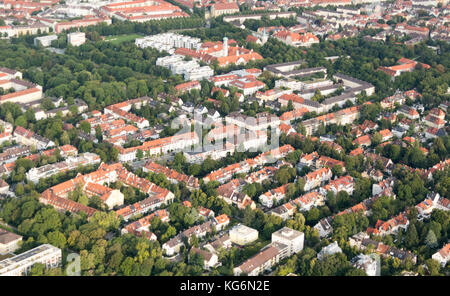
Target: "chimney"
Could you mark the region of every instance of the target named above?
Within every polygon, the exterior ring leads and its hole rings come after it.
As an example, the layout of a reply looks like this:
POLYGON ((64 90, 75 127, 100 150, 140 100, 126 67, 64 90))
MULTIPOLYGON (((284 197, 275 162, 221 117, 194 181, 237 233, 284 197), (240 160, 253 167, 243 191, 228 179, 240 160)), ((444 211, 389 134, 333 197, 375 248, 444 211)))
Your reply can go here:
POLYGON ((225 57, 228 56, 228 39, 229 38, 225 37, 223 39, 223 54, 225 57))

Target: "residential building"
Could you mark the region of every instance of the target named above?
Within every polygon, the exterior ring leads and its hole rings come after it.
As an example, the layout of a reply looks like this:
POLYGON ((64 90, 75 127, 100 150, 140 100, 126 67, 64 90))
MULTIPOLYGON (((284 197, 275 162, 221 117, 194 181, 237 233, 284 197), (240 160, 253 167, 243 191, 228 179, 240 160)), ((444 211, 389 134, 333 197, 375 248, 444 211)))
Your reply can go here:
POLYGON ((243 186, 248 183, 241 179, 234 179, 229 182, 218 187, 217 190, 218 197, 224 199, 228 204, 232 204, 236 205, 240 209, 244 209, 248 206, 253 209, 255 209, 256 205, 254 201, 246 194, 242 193, 243 186))
POLYGON ((0 67, 0 79, 20 79, 18 80, 22 79, 22 73, 16 70, 11 69, 3 67, 0 67))
POLYGON ((408 118, 412 120, 415 120, 420 118, 420 115, 415 108, 410 107, 406 105, 403 105, 398 111, 399 114, 402 114, 408 118))
POLYGON ((190 251, 190 256, 192 256, 192 254, 197 254, 202 256, 204 264, 204 269, 207 270, 208 270, 218 265, 218 257, 216 254, 197 248, 193 247, 190 251))
POLYGON ((44 244, 20 254, 10 258, 0 261, 0 276, 20 276, 28 274, 31 268, 34 264, 39 263, 44 264, 46 268, 54 268, 60 266, 62 258, 62 253, 61 249, 55 247, 49 244, 44 244))
POLYGON ((10 188, 8 183, 2 179, 0 179, 0 194, 6 194, 8 193, 10 188))
POLYGON ((217 215, 214 219, 215 225, 217 231, 221 231, 226 228, 229 224, 230 223, 230 219, 226 214, 222 214, 218 216, 217 215))
POLYGON ((188 242, 193 235, 200 239, 204 237, 207 234, 212 232, 212 228, 213 224, 210 220, 200 225, 196 225, 182 232, 162 245, 163 250, 167 256, 172 256, 178 253, 180 249, 184 244, 183 240, 187 238, 188 242))
POLYGON ((265 206, 269 208, 273 207, 274 203, 279 203, 285 196, 289 184, 286 184, 271 190, 259 196, 259 201, 265 206))
POLYGON ((332 219, 329 216, 328 218, 324 218, 320 220, 319 221, 314 227, 318 232, 320 237, 322 238, 327 236, 332 233, 333 229, 332 225, 331 224, 332 219))
POLYGON ((430 127, 438 129, 444 128, 446 121, 438 117, 433 116, 432 114, 428 114, 424 119, 424 123, 430 127))
POLYGON ((170 220, 169 216, 169 212, 164 209, 155 212, 138 220, 127 225, 121 230, 121 234, 130 233, 136 236, 140 237, 144 237, 152 241, 156 241, 157 239, 156 235, 148 230, 151 226, 151 222, 153 218, 157 217, 163 222, 169 222, 170 220))
POLYGON ((293 201, 286 203, 271 210, 269 213, 272 215, 280 217, 281 219, 285 221, 286 220, 293 216, 297 209, 297 206, 293 201))
POLYGON ((201 46, 201 39, 169 32, 167 33, 158 34, 136 39, 135 42, 136 46, 143 48, 149 47, 154 48, 161 52, 164 51, 168 52, 169 54, 173 54, 176 48, 184 48, 198 50, 201 46))
POLYGON ((72 33, 69 33, 67 36, 67 43, 73 46, 79 46, 85 43, 86 41, 85 33, 83 32, 76 32, 72 33))
POLYGON ((415 70, 417 65, 420 65, 422 68, 427 69, 431 68, 431 66, 427 64, 417 62, 409 59, 403 58, 402 58, 397 61, 399 65, 388 67, 381 66, 377 69, 382 71, 391 76, 392 76, 392 80, 393 79, 401 74, 401 73, 406 72, 411 72, 415 70))
POLYGON ((289 257, 303 250, 304 242, 304 233, 297 231, 287 227, 285 227, 273 233, 272 234, 272 243, 277 242, 288 246, 287 251, 286 257, 289 257))
POLYGON ((47 139, 39 135, 20 126, 17 126, 14 132, 13 136, 15 137, 16 141, 24 145, 30 146, 34 146, 37 150, 40 150, 48 148, 55 145, 54 142, 47 139))
POLYGON ((52 41, 57 40, 57 35, 50 35, 46 36, 43 36, 34 38, 34 45, 36 46, 40 45, 44 47, 48 47, 51 46, 52 41))
POLYGON ((242 91, 245 96, 251 95, 255 93, 259 90, 264 88, 266 85, 262 82, 252 77, 246 77, 244 78, 236 79, 230 83, 230 86, 236 87, 237 89, 242 91))
POLYGON ((253 242, 258 239, 258 231, 252 228, 246 226, 242 224, 239 224, 231 229, 229 232, 231 242, 242 246, 253 242))
POLYGON ((189 149, 194 145, 199 144, 199 138, 195 132, 189 132, 182 134, 177 134, 173 136, 149 141, 143 143, 142 145, 133 147, 127 148, 118 147, 119 151, 118 159, 122 162, 127 162, 135 160, 138 149, 149 156, 154 155, 163 154, 172 151, 176 151, 181 150, 186 148, 189 149))
POLYGON ((436 260, 437 261, 444 267, 450 259, 450 243, 447 243, 444 247, 434 254, 432 255, 432 259, 436 260))
POLYGON ((120 191, 116 189, 112 189, 103 185, 89 182, 85 185, 84 190, 89 197, 95 196, 99 197, 101 201, 105 204, 108 209, 112 209, 117 206, 120 206, 124 204, 124 195, 120 191))
POLYGON ((318 254, 317 253, 317 257, 319 260, 323 260, 325 257, 330 256, 337 253, 342 253, 342 250, 338 245, 337 241, 334 241, 334 242, 325 247, 324 246, 318 254))
POLYGON ((325 196, 319 192, 313 191, 305 194, 289 202, 291 204, 296 207, 298 207, 300 211, 308 211, 314 207, 323 206, 325 203, 325 196))
MULTIPOLYGON (((14 92, 8 93, 0 96, 0 104, 7 102, 19 103, 21 104, 32 103, 41 100, 43 96, 42 87, 36 84, 26 81, 14 78, 8 79, 3 78, 2 79, 0 75, 0 88, 3 88, 5 90, 10 89, 14 89, 14 92)), ((1 74, 5 72, 0 72, 1 74)))
POLYGON ((399 249, 384 244, 370 239, 368 234, 364 232, 361 232, 349 238, 350 246, 354 247, 355 246, 360 250, 367 249, 370 245, 374 252, 379 253, 381 256, 386 257, 390 256, 391 257, 397 258, 404 262, 408 257, 415 264, 417 260, 417 256, 415 256, 412 252, 399 249))
POLYGON ((87 152, 74 157, 70 156, 64 161, 52 164, 48 164, 40 167, 36 167, 29 170, 26 174, 26 178, 37 185, 40 179, 44 179, 56 174, 76 169, 81 166, 85 166, 99 164, 101 161, 100 157, 96 154, 87 152))
POLYGON ((241 113, 236 111, 228 114, 225 118, 227 124, 233 124, 251 131, 266 131, 270 126, 273 130, 278 127, 280 123, 280 121, 278 117, 272 114, 266 112, 262 112, 255 115, 255 117, 251 116, 247 116, 241 113))
POLYGON ((183 152, 187 162, 200 164, 209 157, 213 160, 217 160, 225 157, 234 153, 235 149, 235 145, 229 142, 226 142, 222 145, 213 144, 211 148, 205 145, 202 147, 202 151, 185 151, 183 152))
POLYGON ((370 146, 371 144, 371 140, 369 135, 364 135, 355 139, 352 143, 355 145, 359 145, 365 147, 370 146))
POLYGON ((102 23, 110 24, 112 23, 110 18, 104 17, 103 18, 97 17, 90 17, 88 16, 84 18, 71 21, 66 21, 60 22, 55 25, 55 32, 59 34, 60 33, 64 31, 69 30, 72 28, 78 28, 85 27, 102 23))
POLYGON ((211 242, 205 245, 204 247, 209 250, 213 253, 218 254, 221 249, 229 250, 232 246, 232 244, 230 238, 228 234, 224 234, 223 236, 217 237, 211 242))
POLYGON ((239 8, 238 4, 235 2, 220 2, 214 4, 210 6, 210 13, 211 17, 217 17, 221 15, 238 13, 240 11, 239 8))
POLYGON ((304 178, 305 182, 304 191, 309 191, 314 188, 319 187, 322 183, 330 180, 332 176, 332 173, 330 169, 325 167, 326 168, 321 168, 315 171, 308 173, 304 178))
POLYGON ((337 178, 339 179, 331 180, 326 186, 322 187, 319 189, 321 193, 325 195, 328 191, 332 191, 336 196, 338 192, 343 191, 347 192, 350 196, 351 195, 353 194, 354 186, 355 182, 353 177, 349 175, 345 176, 344 176, 337 178))
POLYGON ((363 270, 369 276, 379 276, 380 274, 380 269, 378 265, 378 262, 374 256, 362 254, 357 255, 359 256, 354 257, 351 261, 352 266, 363 270))
POLYGON ((381 136, 381 142, 383 142, 387 141, 393 137, 393 133, 388 129, 384 129, 384 130, 379 131, 379 133, 381 136))
POLYGON ((409 220, 404 213, 400 213, 400 214, 385 222, 378 220, 375 226, 375 229, 370 228, 369 227, 368 232, 381 235, 396 234, 401 229, 405 230, 406 231, 409 225, 409 220))
POLYGON ((145 172, 152 172, 156 174, 161 174, 165 175, 168 180, 169 181, 174 184, 181 183, 179 182, 184 182, 188 188, 194 190, 199 188, 199 183, 198 179, 192 176, 188 176, 180 173, 174 170, 160 165, 153 162, 148 162, 143 168, 144 173, 145 172))
POLYGON ((233 269, 233 272, 235 276, 243 274, 247 274, 249 276, 256 276, 260 274, 264 271, 270 269, 274 265, 279 262, 280 258, 280 251, 277 247, 270 244, 269 246, 260 252, 256 255, 249 259, 239 266, 233 269))
POLYGON ((310 33, 300 34, 294 32, 286 31, 288 30, 284 31, 279 31, 273 34, 272 36, 276 38, 282 42, 289 45, 300 47, 309 47, 313 44, 319 43, 319 39, 314 35, 310 33))
POLYGON ((13 253, 18 249, 21 247, 22 240, 22 236, 16 234, 8 231, 6 230, 0 229, 0 255, 4 255, 6 254, 13 253))
POLYGON ((200 81, 195 80, 194 81, 190 81, 185 83, 179 84, 176 86, 175 87, 178 93, 190 92, 190 91, 195 89, 197 90, 201 90, 201 86, 199 82, 200 81))

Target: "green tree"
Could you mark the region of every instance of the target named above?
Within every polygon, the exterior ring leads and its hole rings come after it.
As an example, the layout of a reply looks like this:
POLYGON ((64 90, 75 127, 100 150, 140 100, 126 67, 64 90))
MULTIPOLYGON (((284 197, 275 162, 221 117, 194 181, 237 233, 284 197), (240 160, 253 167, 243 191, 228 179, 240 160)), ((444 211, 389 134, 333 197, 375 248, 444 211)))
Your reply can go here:
POLYGON ((91 130, 91 126, 89 122, 87 121, 82 121, 79 126, 80 129, 84 132, 88 134, 89 134, 91 130))
POLYGON ((64 234, 59 231, 48 232, 47 236, 49 244, 50 244, 61 249, 64 249, 66 245, 66 238, 64 234))
POLYGON ((405 243, 408 248, 410 248, 415 247, 418 243, 419 242, 418 235, 416 228, 414 225, 415 224, 413 224, 409 226, 406 232, 405 239, 405 243))
POLYGON ((31 268, 29 274, 31 276, 43 276, 46 268, 45 269, 45 265, 41 263, 35 263, 31 268))
POLYGON ((438 244, 436 236, 434 232, 430 229, 427 234, 426 239, 425 237, 425 242, 428 247, 433 249, 433 248, 437 247, 438 244))
POLYGON ((138 149, 136 153, 136 157, 140 160, 144 157, 144 154, 142 150, 138 149))

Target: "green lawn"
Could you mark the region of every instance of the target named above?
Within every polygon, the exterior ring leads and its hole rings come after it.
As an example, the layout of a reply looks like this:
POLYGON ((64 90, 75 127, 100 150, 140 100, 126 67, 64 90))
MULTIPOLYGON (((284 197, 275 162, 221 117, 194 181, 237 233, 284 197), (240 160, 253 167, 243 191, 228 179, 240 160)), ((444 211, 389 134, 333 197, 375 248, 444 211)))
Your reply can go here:
POLYGON ((138 38, 142 37, 142 35, 136 34, 125 34, 123 35, 117 35, 109 36, 105 37, 105 41, 114 43, 115 44, 119 44, 123 42, 132 41, 133 41, 138 38))

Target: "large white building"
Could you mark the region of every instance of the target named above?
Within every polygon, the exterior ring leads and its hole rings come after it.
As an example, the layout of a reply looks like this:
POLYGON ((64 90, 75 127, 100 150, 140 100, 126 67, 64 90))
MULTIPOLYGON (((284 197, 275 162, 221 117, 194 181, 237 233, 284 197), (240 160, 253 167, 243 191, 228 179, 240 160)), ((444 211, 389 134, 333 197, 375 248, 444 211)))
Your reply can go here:
POLYGON ((258 231, 254 229, 241 224, 240 224, 231 229, 229 233, 231 242, 240 245, 245 245, 250 243, 258 239, 258 231))
POLYGON ((288 246, 286 254, 286 258, 293 255, 303 250, 304 244, 304 233, 295 230, 287 227, 285 227, 273 233, 272 234, 272 243, 277 242, 288 246))
POLYGON ((301 251, 303 249, 304 241, 304 233, 285 227, 277 231, 272 234, 272 242, 264 248, 257 254, 244 262, 239 266, 233 269, 234 275, 241 275, 243 272, 249 276, 256 276, 267 270, 269 270, 281 260, 301 251))
POLYGON ((57 35, 49 35, 47 36, 43 36, 34 38, 34 45, 37 46, 40 44, 41 46, 46 47, 51 46, 51 42, 58 39, 57 35))
POLYGON ((5 90, 14 89, 14 92, 5 94, 0 96, 0 104, 7 102, 11 102, 24 104, 34 102, 39 100, 43 97, 42 87, 33 83, 14 78, 9 79, 5 76, 11 76, 2 72, 0 68, 0 88, 3 88, 5 90))
POLYGON ((214 71, 211 67, 207 66, 203 66, 201 67, 195 68, 191 70, 184 73, 184 76, 185 80, 189 81, 200 80, 209 78, 214 75, 214 71))
POLYGON ((156 65, 164 67, 169 68, 171 64, 182 61, 185 58, 181 55, 176 55, 176 54, 174 55, 166 56, 158 58, 156 61, 156 65))
POLYGON ((118 147, 119 151, 118 161, 123 162, 134 161, 138 150, 148 154, 149 156, 167 153, 171 151, 177 151, 182 150, 186 148, 188 149, 195 145, 199 144, 199 139, 198 135, 194 132, 188 132, 190 133, 177 134, 173 136, 155 140, 145 142, 140 146, 131 147, 127 148, 118 147))
POLYGON ((67 35, 67 39, 68 43, 69 44, 73 46, 79 46, 85 43, 86 41, 85 33, 83 32, 75 32, 67 35))
POLYGON ((174 33, 164 33, 160 34, 154 35, 136 39, 135 42, 136 46, 143 48, 149 47, 157 50, 160 52, 165 51, 171 54, 173 54, 176 48, 186 48, 196 50, 200 49, 202 43, 200 38, 196 38, 182 35, 174 33))
POLYGON ((49 177, 55 174, 75 169, 80 166, 85 166, 100 163, 101 159, 97 154, 87 152, 75 157, 68 157, 65 161, 52 164, 48 164, 38 168, 33 168, 29 171, 26 174, 27 179, 35 183, 38 183, 40 179, 49 177))
POLYGON ((186 81, 192 80, 198 80, 207 79, 213 76, 214 72, 212 68, 208 66, 202 66, 196 61, 192 60, 188 61, 184 60, 184 57, 180 55, 172 55, 170 56, 161 57, 156 60, 156 65, 164 67, 169 69, 175 75, 183 75, 186 81))
POLYGON ((0 261, 0 276, 19 276, 26 275, 34 264, 39 263, 44 264, 48 268, 53 268, 57 267, 61 264, 62 254, 62 250, 49 244, 44 244, 23 253, 7 259, 0 261))

